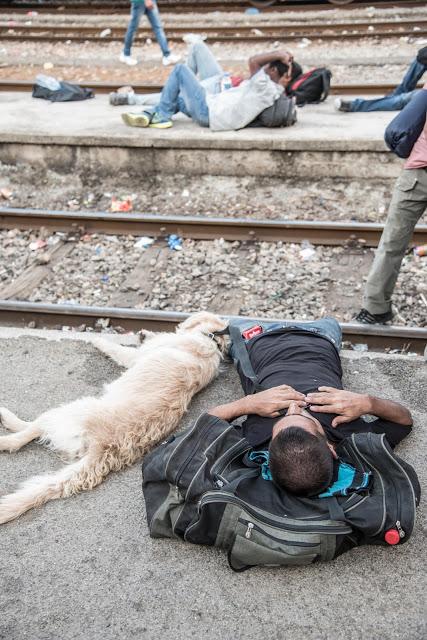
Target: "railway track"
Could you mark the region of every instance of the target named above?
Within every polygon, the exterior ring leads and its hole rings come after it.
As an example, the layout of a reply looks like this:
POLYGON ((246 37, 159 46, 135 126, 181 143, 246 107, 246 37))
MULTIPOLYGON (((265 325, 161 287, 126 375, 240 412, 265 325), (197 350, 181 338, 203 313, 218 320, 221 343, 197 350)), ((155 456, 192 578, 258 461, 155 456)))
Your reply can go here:
MULTIPOLYGON (((0 13, 26 13, 32 10, 41 13, 47 13, 58 12, 62 14, 129 14, 129 2, 98 2, 84 3, 59 1, 46 5, 42 5, 37 2, 11 2, 7 0, 0 0, 0 13)), ((263 12, 308 11, 319 11, 335 9, 363 9, 368 7, 381 8, 406 8, 419 7, 420 2, 416 0, 404 0, 367 2, 355 0, 351 3, 338 5, 332 4, 326 0, 322 3, 307 3, 302 0, 288 0, 284 3, 277 1, 274 5, 261 7, 263 12)), ((158 4, 162 12, 179 13, 202 13, 215 11, 226 12, 236 11, 241 13, 251 5, 247 0, 240 0, 201 2, 194 1, 184 2, 178 0, 170 2, 164 2, 160 0, 158 4)))
MULTIPOLYGON (((204 217, 197 216, 171 216, 131 213, 132 214, 115 214, 107 212, 75 212, 25 209, 4 207, 0 209, 0 228, 36 229, 42 227, 55 231, 80 231, 84 233, 101 233, 117 235, 148 235, 160 237, 175 233, 185 238, 213 240, 218 239, 246 241, 301 242, 308 239, 312 244, 329 245, 342 245, 350 241, 362 241, 365 246, 377 246, 384 225, 375 223, 302 221, 288 220, 265 220, 204 217)), ((417 225, 413 238, 414 244, 427 244, 427 225, 417 225)))
MULTIPOLYGON (((337 95, 385 95, 392 91, 397 86, 394 84, 371 84, 348 83, 344 84, 332 84, 330 88, 330 94, 337 95)), ((33 82, 15 80, 0 80, 0 92, 31 92, 33 86, 33 82)), ((116 91, 121 85, 119 83, 103 82, 81 82, 79 86, 91 88, 98 94, 105 94, 116 91)), ((156 93, 162 91, 163 85, 147 84, 133 84, 132 86, 137 94, 156 93)), ((422 82, 417 86, 422 87, 422 82)))
MULTIPOLYGON (((24 327, 29 325, 40 328, 81 327, 97 327, 99 321, 108 321, 108 325, 116 329, 128 331, 138 331, 142 329, 153 331, 173 331, 179 323, 186 319, 189 314, 177 312, 164 312, 156 310, 109 307, 92 307, 76 305, 66 305, 23 302, 14 300, 8 301, 0 300, 0 324, 4 326, 24 327)), ((427 330, 413 327, 387 326, 368 326, 355 323, 341 323, 344 341, 354 344, 367 344, 370 349, 382 351, 392 349, 423 354, 427 340, 427 330)), ((265 321, 280 322, 285 318, 251 318, 254 322, 265 321)), ((224 316, 230 319, 234 316, 224 316)))
MULTIPOLYGON (((222 27, 206 27, 183 26, 166 28, 168 39, 174 42, 180 42, 184 33, 191 32, 205 34, 207 42, 254 42, 273 42, 284 38, 288 41, 306 38, 328 40, 334 40, 338 38, 353 39, 369 37, 381 38, 411 36, 422 37, 427 35, 427 20, 401 20, 397 23, 393 22, 336 23, 328 25, 314 25, 296 24, 278 25, 274 27, 258 24, 256 28, 244 26, 222 27)), ((126 28, 114 27, 109 29, 109 34, 102 37, 104 26, 41 26, 18 24, 13 26, 7 25, 0 26, 0 39, 5 41, 22 40, 41 42, 120 42, 124 39, 126 28)), ((140 29, 135 38, 135 42, 140 42, 152 37, 152 32, 147 29, 140 29)))

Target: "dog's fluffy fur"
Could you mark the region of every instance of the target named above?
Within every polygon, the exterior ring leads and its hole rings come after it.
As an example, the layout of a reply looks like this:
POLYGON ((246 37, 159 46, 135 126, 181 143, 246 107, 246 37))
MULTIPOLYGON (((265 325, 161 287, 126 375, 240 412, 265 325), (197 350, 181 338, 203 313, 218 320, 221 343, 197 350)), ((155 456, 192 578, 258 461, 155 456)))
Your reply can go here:
POLYGON ((112 471, 117 471, 134 463, 157 443, 169 435, 177 426, 194 395, 203 388, 217 375, 221 356, 220 351, 225 349, 225 338, 219 338, 219 347, 207 334, 225 328, 225 322, 211 313, 201 312, 190 317, 178 327, 176 333, 145 333, 145 340, 140 348, 124 347, 108 340, 98 339, 95 346, 128 370, 115 381, 105 386, 103 394, 99 397, 85 397, 46 412, 32 422, 24 422, 6 408, 0 409, 0 419, 2 426, 15 433, 0 437, 0 451, 16 451, 35 439, 73 462, 54 473, 30 478, 14 493, 0 498, 0 524, 12 520, 32 508, 51 500, 69 496, 95 487, 112 471))

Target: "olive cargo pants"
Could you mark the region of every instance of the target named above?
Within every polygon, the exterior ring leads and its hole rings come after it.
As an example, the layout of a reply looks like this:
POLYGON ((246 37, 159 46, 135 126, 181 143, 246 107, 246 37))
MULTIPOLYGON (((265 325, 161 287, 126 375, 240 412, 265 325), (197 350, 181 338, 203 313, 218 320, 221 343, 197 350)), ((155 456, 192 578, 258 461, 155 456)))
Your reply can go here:
POLYGON ((402 260, 412 236, 416 224, 427 208, 427 167, 418 169, 403 169, 396 183, 384 229, 367 281, 364 294, 363 307, 373 314, 382 314, 391 310, 391 298, 399 272, 402 260))

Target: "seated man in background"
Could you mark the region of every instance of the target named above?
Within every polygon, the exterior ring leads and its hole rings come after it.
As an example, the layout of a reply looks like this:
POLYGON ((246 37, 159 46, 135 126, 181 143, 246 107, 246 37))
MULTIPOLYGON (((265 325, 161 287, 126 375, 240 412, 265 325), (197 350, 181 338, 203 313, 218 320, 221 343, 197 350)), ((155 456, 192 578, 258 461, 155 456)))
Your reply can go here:
POLYGON ((415 59, 409 67, 402 81, 393 92, 388 95, 381 98, 373 99, 367 99, 357 98, 350 101, 345 101, 340 98, 335 99, 335 107, 338 111, 345 112, 360 112, 401 110, 412 100, 417 93, 416 87, 418 81, 423 75, 427 69, 427 47, 420 49, 415 59))
MULTIPOLYGON (((128 113, 122 114, 123 121, 130 126, 162 128, 172 127, 172 116, 180 111, 203 126, 216 130, 234 130, 245 127, 251 122, 265 109, 271 106, 279 99, 288 83, 300 72, 300 66, 293 62, 291 54, 285 51, 276 51, 255 55, 249 59, 250 78, 246 80, 225 73, 203 41, 193 34, 188 34, 185 38, 191 45, 187 65, 177 65, 169 77, 161 94, 137 97, 128 93, 125 99, 126 103, 155 104, 141 113, 128 113)), ((122 104, 124 100, 112 94, 109 101, 115 104, 122 104)))
MULTIPOLYGON (((240 400, 209 409, 210 414, 229 421, 244 415, 248 416, 241 428, 245 437, 253 447, 268 449, 264 453, 269 460, 269 469, 273 480, 284 489, 299 496, 313 496, 324 492, 338 480, 339 468, 334 444, 352 433, 363 432, 383 433, 392 448, 410 433, 412 424, 411 413, 399 403, 366 394, 355 393, 343 389, 341 363, 339 353, 341 342, 341 330, 337 320, 326 318, 319 321, 302 323, 292 322, 251 327, 251 322, 241 321, 245 348, 253 375, 251 380, 248 376, 248 368, 239 355, 237 367, 246 396, 240 400), (362 418, 366 414, 376 416, 377 420, 367 421, 362 418), (266 390, 254 393, 259 387, 266 390)), ((237 358, 238 351, 234 342, 230 354, 237 358)))

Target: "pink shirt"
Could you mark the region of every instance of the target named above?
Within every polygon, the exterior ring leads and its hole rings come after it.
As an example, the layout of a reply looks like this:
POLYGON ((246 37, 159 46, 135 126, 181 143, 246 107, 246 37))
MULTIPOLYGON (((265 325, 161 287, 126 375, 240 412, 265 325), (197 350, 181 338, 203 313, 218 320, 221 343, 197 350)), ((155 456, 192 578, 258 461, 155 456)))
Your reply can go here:
POLYGON ((405 163, 404 168, 407 169, 415 169, 420 168, 427 167, 427 120, 423 130, 412 149, 411 153, 405 163))

